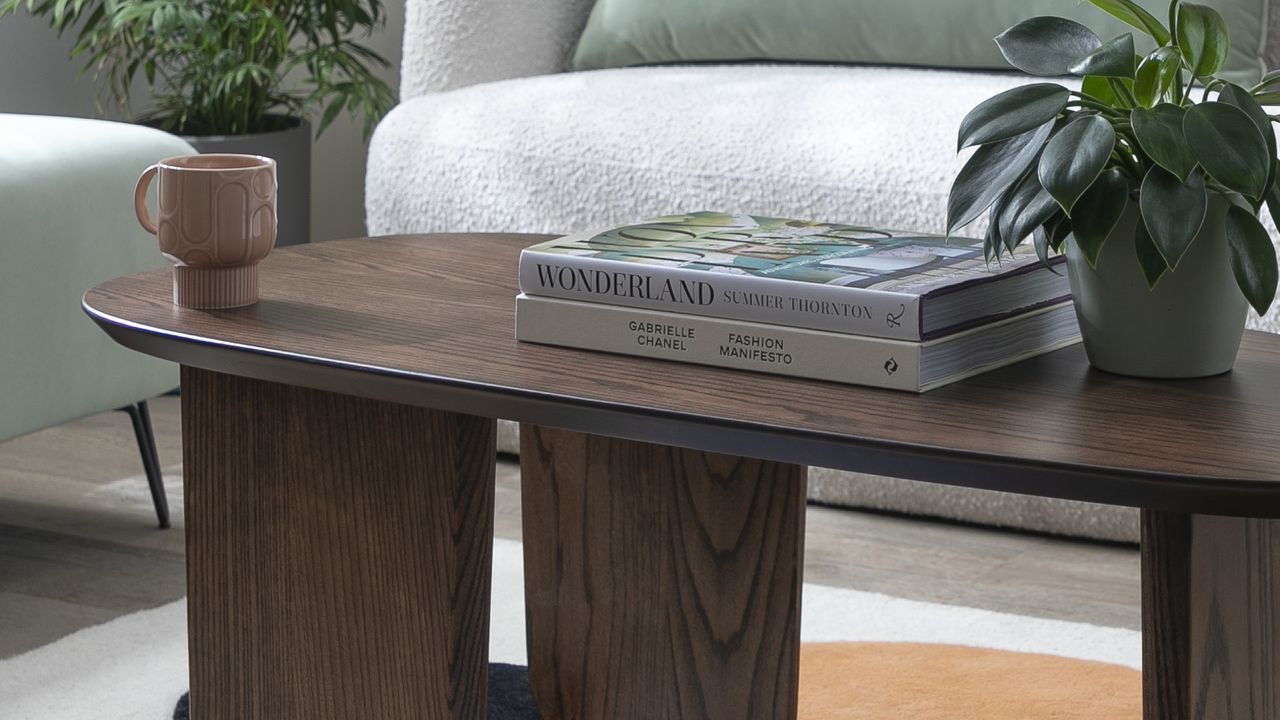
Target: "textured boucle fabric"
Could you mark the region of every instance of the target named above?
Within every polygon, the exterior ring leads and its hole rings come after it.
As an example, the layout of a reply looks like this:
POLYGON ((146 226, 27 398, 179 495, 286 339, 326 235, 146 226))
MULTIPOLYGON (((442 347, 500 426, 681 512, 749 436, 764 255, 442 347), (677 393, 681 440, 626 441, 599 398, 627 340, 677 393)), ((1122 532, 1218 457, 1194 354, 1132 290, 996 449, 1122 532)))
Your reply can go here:
POLYGON ((410 0, 407 4, 401 70, 401 98, 408 99, 421 95, 486 82, 558 72, 563 69, 595 0, 410 0))
POLYGON ((960 487, 877 476, 815 467, 809 470, 809 498, 820 503, 846 507, 859 507, 922 516, 941 517, 986 525, 1120 542, 1139 542, 1139 511, 1135 508, 1115 506, 960 487))
MULTIPOLYGON (((652 67, 550 75, 495 82, 422 95, 400 104, 379 126, 370 149, 366 199, 370 234, 449 231, 570 232, 687 210, 720 209, 934 231, 943 230, 947 192, 965 157, 955 153, 956 128, 967 111, 985 98, 1029 79, 1009 74, 900 68, 749 64, 652 67)), ((1071 535, 1117 540, 1136 540, 1136 513, 1132 510, 971 490, 817 469, 811 471, 810 497, 823 502, 923 514, 1071 535)), ((501 425, 498 445, 503 452, 519 452, 514 424, 501 425)), ((1280 332, 1280 309, 1273 309, 1265 323, 1252 316, 1250 326, 1280 332)), ((421 87, 454 87, 464 82, 436 73, 421 87)))
POLYGON ((941 230, 947 189, 962 160, 955 153, 955 131, 965 112, 985 97, 1024 81, 1013 75, 901 69, 779 65, 731 65, 623 69, 553 75, 486 84, 411 99, 394 110, 378 128, 370 150, 367 199, 371 233, 453 230, 565 232, 685 209, 717 208, 941 230))

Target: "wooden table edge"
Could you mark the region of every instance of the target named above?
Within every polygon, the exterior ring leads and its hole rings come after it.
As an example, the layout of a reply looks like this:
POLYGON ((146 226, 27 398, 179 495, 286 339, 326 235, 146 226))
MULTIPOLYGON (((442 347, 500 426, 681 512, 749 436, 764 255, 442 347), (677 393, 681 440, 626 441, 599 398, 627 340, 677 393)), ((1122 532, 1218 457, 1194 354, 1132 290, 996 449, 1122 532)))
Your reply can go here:
POLYGON ((150 327, 96 310, 90 299, 96 288, 85 292, 81 305, 85 313, 121 346, 183 365, 373 399, 498 418, 630 440, 688 448, 779 462, 799 464, 971 488, 1166 511, 1241 517, 1280 518, 1280 487, 1254 481, 1135 471, 1101 466, 1085 466, 838 435, 623 405, 275 350, 150 327))

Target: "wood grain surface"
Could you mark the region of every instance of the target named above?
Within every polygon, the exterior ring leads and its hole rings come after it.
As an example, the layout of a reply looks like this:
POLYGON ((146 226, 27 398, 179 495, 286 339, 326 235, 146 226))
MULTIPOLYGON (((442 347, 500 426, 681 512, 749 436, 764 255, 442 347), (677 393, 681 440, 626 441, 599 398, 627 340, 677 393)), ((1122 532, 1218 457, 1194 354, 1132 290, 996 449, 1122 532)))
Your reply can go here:
POLYGON ((1190 631, 1191 571, 1189 562, 1191 547, 1191 514, 1142 511, 1141 516, 1141 562, 1144 720, 1187 720, 1190 668, 1190 631))
POLYGON ((945 483, 1175 511, 1280 517, 1280 337, 1248 332, 1235 371, 1224 376, 1190 381, 1144 381, 1092 371, 1078 346, 919 395, 519 343, 512 334, 518 252, 541 237, 512 235, 434 235, 335 241, 276 251, 262 264, 262 301, 253 307, 212 313, 174 308, 168 272, 162 270, 105 283, 85 295, 85 308, 109 333, 128 346, 197 367, 471 414, 495 416, 598 434, 799 464, 811 464, 945 483))
POLYGON ((495 431, 494 420, 385 403, 186 368, 183 372, 183 440, 192 708, 199 720, 350 720, 354 718, 484 720, 486 705, 495 431))
POLYGON ((1274 720, 1280 716, 1280 521, 1143 511, 1143 561, 1144 716, 1145 720, 1274 720))
POLYGON ((648 720, 782 720, 796 717, 806 469, 802 466, 765 462, 524 425, 521 429, 521 452, 527 624, 531 688, 543 718, 559 720, 600 720, 604 718, 644 718, 648 720))

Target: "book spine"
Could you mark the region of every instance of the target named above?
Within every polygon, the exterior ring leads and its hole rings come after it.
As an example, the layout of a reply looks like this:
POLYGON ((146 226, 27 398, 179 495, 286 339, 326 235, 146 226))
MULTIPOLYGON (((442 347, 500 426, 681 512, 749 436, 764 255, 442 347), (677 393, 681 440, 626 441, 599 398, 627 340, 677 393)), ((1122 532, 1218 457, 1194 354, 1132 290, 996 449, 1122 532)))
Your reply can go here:
POLYGON ((920 298, 911 295, 877 290, 628 262, 526 250, 520 255, 519 270, 520 290, 525 294, 811 329, 837 333, 911 341, 921 340, 920 298))
POLYGON ((920 344, 721 319, 521 295, 517 298, 516 335, 522 341, 754 371, 819 380, 920 392, 920 344))

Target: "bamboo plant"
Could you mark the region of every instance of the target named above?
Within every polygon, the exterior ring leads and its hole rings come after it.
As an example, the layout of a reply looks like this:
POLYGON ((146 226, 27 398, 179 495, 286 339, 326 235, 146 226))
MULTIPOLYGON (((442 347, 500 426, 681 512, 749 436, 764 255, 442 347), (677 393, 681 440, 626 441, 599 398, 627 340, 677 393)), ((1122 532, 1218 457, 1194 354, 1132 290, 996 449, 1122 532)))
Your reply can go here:
POLYGON ((46 19, 59 34, 75 32, 72 57, 85 59, 85 69, 95 74, 103 95, 126 109, 136 79, 143 78, 153 91, 153 105, 140 120, 184 135, 236 135, 284 129, 296 118, 319 114, 318 135, 345 109, 353 118, 362 118, 365 137, 395 102, 394 92, 374 72, 389 63, 361 40, 386 20, 382 0, 0 0, 0 19, 21 9, 46 19))

